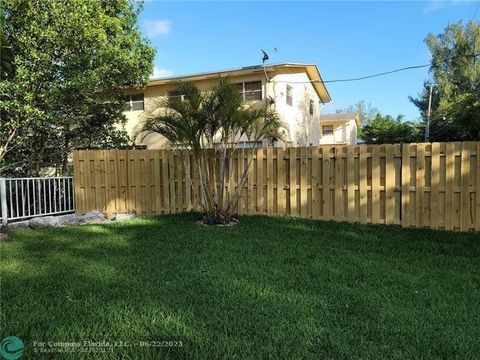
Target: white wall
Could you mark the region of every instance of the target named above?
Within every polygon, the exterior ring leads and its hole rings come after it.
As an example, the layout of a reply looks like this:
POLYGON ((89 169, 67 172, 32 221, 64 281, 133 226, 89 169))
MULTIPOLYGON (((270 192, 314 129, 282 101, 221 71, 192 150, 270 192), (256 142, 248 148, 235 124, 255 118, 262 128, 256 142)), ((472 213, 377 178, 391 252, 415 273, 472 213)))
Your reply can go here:
POLYGON ((348 142, 351 146, 352 145, 356 144, 357 140, 357 136, 358 128, 355 119, 351 119, 348 123, 348 142))
POLYGON ((287 137, 291 145, 297 145, 299 146, 313 144, 318 144, 319 135, 318 130, 319 98, 314 89, 306 72, 300 72, 291 72, 279 73, 272 77, 267 85, 267 95, 271 96, 275 101, 275 109, 281 118, 288 126, 288 132, 287 137), (292 105, 288 105, 286 101, 286 89, 288 84, 292 87, 292 105), (314 113, 312 117, 309 113, 309 100, 313 100, 314 104, 314 113))
POLYGON ((331 121, 319 122, 320 132, 319 130, 320 138, 319 144, 323 145, 330 144, 338 144, 342 143, 351 145, 356 144, 357 136, 357 127, 355 119, 350 120, 345 122, 337 121, 331 121), (321 130, 323 125, 333 125, 333 135, 323 135, 321 130))

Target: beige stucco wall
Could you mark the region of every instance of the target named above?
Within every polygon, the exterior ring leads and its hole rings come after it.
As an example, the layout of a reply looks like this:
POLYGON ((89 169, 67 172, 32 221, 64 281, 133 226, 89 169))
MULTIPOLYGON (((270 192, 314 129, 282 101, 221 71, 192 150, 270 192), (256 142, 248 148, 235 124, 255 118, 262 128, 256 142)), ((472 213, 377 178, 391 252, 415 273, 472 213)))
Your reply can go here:
MULTIPOLYGON (((173 90, 175 86, 174 84, 163 84, 161 85, 149 86, 143 90, 133 91, 129 91, 129 94, 144 93, 144 104, 145 110, 155 106, 161 98, 167 96, 169 92, 173 90)), ((168 141, 162 136, 158 134, 150 134, 144 137, 144 134, 141 134, 135 138, 135 144, 140 144, 147 145, 147 148, 152 149, 164 148, 168 146, 168 141)), ((124 112, 127 118, 127 122, 124 128, 132 138, 138 131, 141 124, 143 111, 128 111, 124 112)), ((245 76, 238 76, 230 78, 232 82, 262 81, 262 94, 265 99, 265 77, 263 72, 245 76)), ((211 79, 195 81, 193 83, 202 91, 207 91, 213 87, 218 79, 215 77, 211 79)))

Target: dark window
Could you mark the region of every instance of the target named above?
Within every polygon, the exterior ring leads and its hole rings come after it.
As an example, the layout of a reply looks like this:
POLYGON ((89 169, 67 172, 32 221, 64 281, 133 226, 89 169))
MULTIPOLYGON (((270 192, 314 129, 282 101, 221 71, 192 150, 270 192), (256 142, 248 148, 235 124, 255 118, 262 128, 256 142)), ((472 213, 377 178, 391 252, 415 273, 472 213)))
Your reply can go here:
POLYGON ((261 100, 262 98, 262 85, 261 81, 257 81, 253 82, 248 82, 244 83, 244 97, 246 101, 250 101, 261 100))
POLYGON ((292 94, 293 90, 291 86, 287 85, 286 88, 286 103, 289 105, 293 105, 293 98, 292 94))
POLYGON ((235 87, 238 88, 239 92, 242 94, 245 101, 253 101, 262 100, 262 85, 261 81, 256 81, 252 82, 245 82, 234 84, 235 87))
POLYGON ((313 116, 314 114, 314 102, 315 101, 311 100, 309 102, 309 114, 313 116))
POLYGON ((144 110, 144 93, 140 94, 128 95, 124 97, 125 104, 124 107, 124 111, 135 111, 144 110))
POLYGON ((333 125, 323 125, 322 128, 322 133, 324 136, 327 135, 332 135, 333 133, 333 125))
POLYGON ((244 90, 243 91, 244 83, 237 83, 233 85, 238 89, 239 92, 243 94, 244 90))
POLYGON ((183 101, 185 101, 185 95, 182 94, 177 91, 171 91, 168 93, 168 97, 172 99, 177 99, 183 101))
POLYGON ((124 105, 123 111, 130 111, 131 109, 130 95, 128 95, 123 97, 124 105))

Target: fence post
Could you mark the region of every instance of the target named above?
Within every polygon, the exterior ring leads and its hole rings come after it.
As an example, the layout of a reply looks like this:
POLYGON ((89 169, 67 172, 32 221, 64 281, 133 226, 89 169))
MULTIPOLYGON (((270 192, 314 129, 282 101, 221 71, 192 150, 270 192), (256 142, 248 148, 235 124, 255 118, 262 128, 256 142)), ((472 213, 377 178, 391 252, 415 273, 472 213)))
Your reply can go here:
POLYGON ((1 204, 2 224, 3 226, 7 225, 8 213, 7 203, 6 192, 6 179, 4 178, 0 178, 0 200, 1 204))

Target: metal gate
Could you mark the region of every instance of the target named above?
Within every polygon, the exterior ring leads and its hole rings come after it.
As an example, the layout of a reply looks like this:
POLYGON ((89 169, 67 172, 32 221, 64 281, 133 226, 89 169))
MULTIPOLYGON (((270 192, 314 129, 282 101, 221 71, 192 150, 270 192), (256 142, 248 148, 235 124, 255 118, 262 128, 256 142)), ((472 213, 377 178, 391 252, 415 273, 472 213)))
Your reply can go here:
POLYGON ((2 225, 6 225, 10 221, 16 221, 33 217, 75 212, 74 180, 73 177, 33 177, 31 178, 0 178, 0 197, 2 225))

